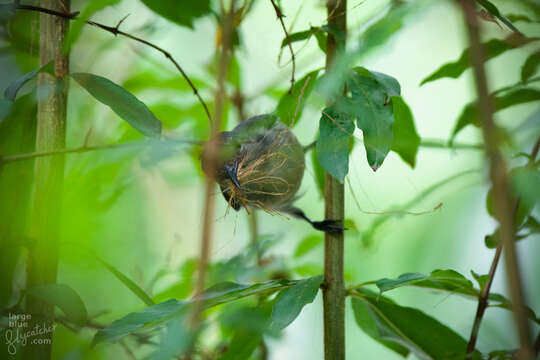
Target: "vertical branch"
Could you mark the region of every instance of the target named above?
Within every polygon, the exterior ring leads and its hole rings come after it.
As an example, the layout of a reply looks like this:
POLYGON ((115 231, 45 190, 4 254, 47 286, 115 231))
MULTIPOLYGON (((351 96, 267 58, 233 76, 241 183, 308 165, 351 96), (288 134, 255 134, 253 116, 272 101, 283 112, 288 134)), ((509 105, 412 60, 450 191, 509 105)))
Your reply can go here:
MULTIPOLYGON (((36 243, 29 249, 27 271, 27 287, 56 282, 58 259, 58 243, 63 186, 64 164, 64 155, 37 158, 35 162, 29 235, 36 243)), ((67 91, 67 76, 69 72, 69 58, 63 51, 63 43, 68 27, 68 19, 53 17, 47 14, 40 14, 40 66, 54 60, 55 77, 41 72, 38 79, 38 106, 36 148, 36 152, 57 150, 65 147, 67 91)), ((51 327, 54 315, 52 306, 28 295, 26 302, 26 312, 33 315, 29 326, 51 327)), ((52 332, 44 333, 43 345, 29 343, 23 349, 25 359, 49 359, 51 355, 51 343, 45 344, 52 339, 52 332)), ((69 11, 70 0, 42 0, 43 6, 63 12, 69 11)))
MULTIPOLYGON (((345 318, 344 259, 344 241, 343 232, 326 232, 325 237, 324 274, 325 280, 323 290, 324 334, 324 346, 325 360, 341 360, 345 358, 345 328, 344 324, 345 318)), ((326 172, 325 185, 325 218, 344 221, 344 186, 326 172)), ((329 18, 328 25, 336 28, 346 33, 346 0, 327 0, 326 5, 329 18), (330 14, 339 14, 334 17, 330 14)), ((344 49, 344 43, 340 44, 333 34, 328 34, 327 41, 327 47, 326 70, 328 71, 334 62, 338 49, 344 49)))
POLYGON ((486 75, 484 65, 484 52, 480 41, 478 20, 476 16, 473 2, 469 0, 458 0, 463 10, 465 17, 471 49, 470 54, 478 97, 479 114, 482 126, 487 158, 490 164, 490 178, 494 194, 495 216, 499 223, 500 233, 500 240, 504 251, 507 275, 513 306, 513 311, 520 341, 520 359, 533 359, 533 352, 526 311, 524 297, 517 254, 515 248, 515 230, 511 195, 505 162, 499 149, 499 140, 498 130, 493 119, 494 104, 492 99, 489 95, 486 75))
MULTIPOLYGON (((213 226, 215 206, 213 194, 215 190, 215 182, 214 178, 216 159, 218 151, 218 143, 215 141, 209 141, 204 156, 207 163, 209 172, 205 181, 205 195, 202 233, 200 255, 198 267, 198 276, 195 291, 196 298, 204 289, 206 279, 207 267, 209 262, 213 232, 213 226)), ((220 130, 222 121, 224 104, 226 98, 225 89, 225 81, 230 62, 232 45, 232 35, 234 28, 234 7, 235 1, 231 1, 231 7, 228 12, 222 11, 221 21, 220 25, 222 29, 222 47, 220 55, 218 72, 217 87, 215 95, 215 107, 211 130, 211 138, 214 138, 220 130)), ((202 303, 196 300, 191 318, 191 324, 193 328, 196 328, 200 320, 200 314, 202 310, 202 303)))

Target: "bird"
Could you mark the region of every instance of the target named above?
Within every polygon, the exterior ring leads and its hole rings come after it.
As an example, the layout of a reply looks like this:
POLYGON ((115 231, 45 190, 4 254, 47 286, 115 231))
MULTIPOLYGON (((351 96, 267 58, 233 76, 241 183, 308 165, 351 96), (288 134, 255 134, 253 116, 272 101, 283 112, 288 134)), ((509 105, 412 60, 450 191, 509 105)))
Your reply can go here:
POLYGON ((204 146, 201 158, 201 166, 204 173, 214 178, 229 206, 239 212, 243 207, 249 213, 251 209, 259 209, 271 214, 280 213, 287 214, 307 222, 315 229, 326 232, 337 232, 346 230, 337 220, 327 219, 320 221, 313 221, 299 208, 292 204, 298 197, 297 193, 300 187, 305 169, 304 149, 289 127, 282 123, 275 114, 262 114, 246 119, 230 131, 220 132, 209 140, 204 146), (215 168, 210 169, 209 153, 211 145, 217 149, 214 162, 215 168))

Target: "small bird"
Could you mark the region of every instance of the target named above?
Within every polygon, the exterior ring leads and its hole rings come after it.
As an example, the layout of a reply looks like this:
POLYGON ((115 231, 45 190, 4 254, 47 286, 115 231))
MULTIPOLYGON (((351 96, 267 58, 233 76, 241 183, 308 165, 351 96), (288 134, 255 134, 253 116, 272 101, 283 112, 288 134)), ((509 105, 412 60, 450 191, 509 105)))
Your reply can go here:
POLYGON ((219 185, 224 198, 232 208, 238 211, 243 207, 249 214, 249 209, 261 209, 269 213, 285 213, 308 222, 316 229, 327 232, 336 232, 346 230, 335 220, 328 219, 321 221, 311 221, 302 210, 292 205, 296 194, 300 187, 305 168, 304 150, 291 130, 281 122, 277 116, 270 114, 264 114, 249 118, 238 125, 231 131, 219 133, 206 144, 203 150, 202 161, 203 172, 208 176, 212 174, 219 185), (212 172, 207 161, 209 144, 213 144, 218 149, 215 161, 215 168, 212 172))

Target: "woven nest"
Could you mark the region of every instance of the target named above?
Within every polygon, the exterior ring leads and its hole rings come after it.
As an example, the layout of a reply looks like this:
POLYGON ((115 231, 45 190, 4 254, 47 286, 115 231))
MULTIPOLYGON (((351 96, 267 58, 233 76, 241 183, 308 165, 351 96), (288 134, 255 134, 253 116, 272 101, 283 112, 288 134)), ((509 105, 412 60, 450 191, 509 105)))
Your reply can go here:
POLYGON ((249 214, 249 207, 260 209, 271 214, 276 214, 280 206, 291 201, 299 187, 302 178, 304 167, 302 150, 296 139, 288 129, 284 129, 277 134, 269 146, 265 147, 261 154, 248 147, 242 150, 238 160, 237 178, 241 187, 241 191, 229 180, 221 191, 229 195, 227 212, 233 204, 238 204, 246 209, 249 214), (291 154, 298 150, 302 151, 300 163, 291 158, 291 154))

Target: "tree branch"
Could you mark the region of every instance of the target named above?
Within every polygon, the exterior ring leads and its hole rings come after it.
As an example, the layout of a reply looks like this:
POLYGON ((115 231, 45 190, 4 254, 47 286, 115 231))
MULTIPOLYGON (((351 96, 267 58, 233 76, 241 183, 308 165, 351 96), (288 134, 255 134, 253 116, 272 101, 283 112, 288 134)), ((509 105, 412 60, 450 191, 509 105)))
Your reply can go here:
POLYGON ((279 6, 275 1, 276 0, 270 0, 272 4, 275 11, 276 15, 280 22, 283 30, 285 34, 287 41, 288 47, 291 53, 292 70, 291 81, 290 79, 291 85, 288 93, 292 93, 292 91, 295 81, 295 56, 290 38, 287 30, 283 20, 284 15, 283 14, 279 6))
POLYGON ((480 39, 479 26, 474 4, 471 0, 458 0, 464 14, 471 49, 470 58, 473 69, 478 98, 478 108, 486 150, 486 154, 490 164, 490 177, 493 190, 495 210, 495 216, 499 223, 500 242, 505 252, 505 260, 509 286, 511 294, 513 311, 520 341, 520 357, 524 359, 533 359, 533 352, 526 310, 518 260, 515 248, 515 230, 510 187, 505 162, 499 149, 499 133, 493 119, 494 108, 493 99, 489 96, 487 80, 484 65, 485 56, 480 39))
MULTIPOLYGON (((172 63, 185 79, 191 88, 194 94, 202 105, 209 120, 212 124, 212 118, 208 107, 200 95, 197 89, 189 77, 178 63, 168 51, 151 42, 125 32, 119 30, 119 27, 125 18, 125 17, 118 22, 116 26, 112 27, 91 20, 85 21, 85 23, 111 33, 116 36, 119 35, 123 36, 150 47, 160 52, 172 63)), ((8 6, 14 6, 16 9, 32 11, 49 14, 70 20, 75 20, 79 14, 79 12, 64 13, 57 11, 37 6, 22 5, 15 2, 8 6)))

